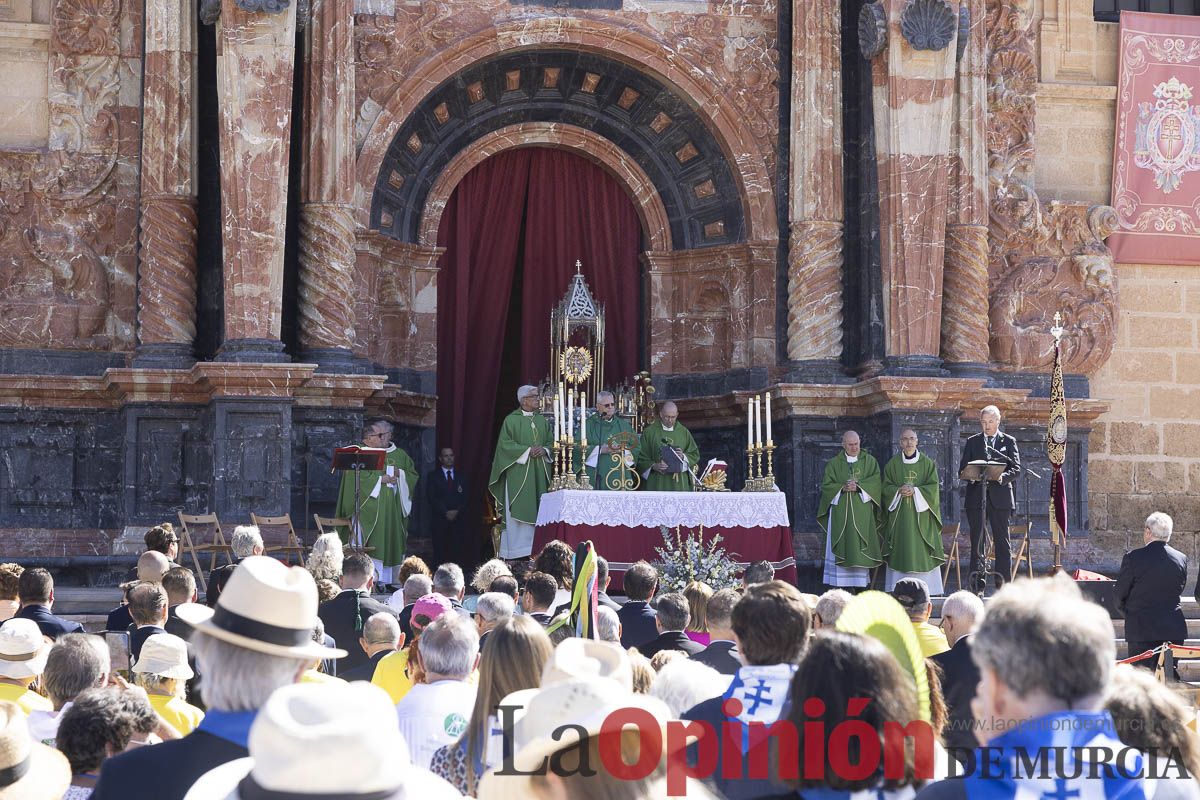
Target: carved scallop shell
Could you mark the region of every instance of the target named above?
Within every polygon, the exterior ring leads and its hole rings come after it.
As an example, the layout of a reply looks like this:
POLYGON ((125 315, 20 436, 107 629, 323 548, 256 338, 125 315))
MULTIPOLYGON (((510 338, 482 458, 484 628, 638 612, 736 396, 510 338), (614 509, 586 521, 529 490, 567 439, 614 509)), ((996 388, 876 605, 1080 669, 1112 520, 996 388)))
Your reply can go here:
POLYGON ((1022 96, 1032 96, 1037 86, 1037 67, 1031 56, 1019 50, 1003 50, 991 54, 989 68, 990 81, 1004 89, 1005 93, 1015 93, 1022 96))
POLYGON ((887 14, 880 2, 871 2, 864 5, 861 9, 858 22, 858 34, 860 51, 865 59, 871 60, 882 52, 886 46, 888 29, 887 14))
POLYGON ((958 15, 949 0, 910 0, 901 13, 900 22, 901 33, 913 49, 937 51, 943 50, 951 43, 958 26, 958 15))
POLYGON ((965 53, 969 40, 971 21, 971 16, 969 7, 965 2, 959 7, 958 20, 958 34, 956 42, 956 61, 961 61, 965 53))

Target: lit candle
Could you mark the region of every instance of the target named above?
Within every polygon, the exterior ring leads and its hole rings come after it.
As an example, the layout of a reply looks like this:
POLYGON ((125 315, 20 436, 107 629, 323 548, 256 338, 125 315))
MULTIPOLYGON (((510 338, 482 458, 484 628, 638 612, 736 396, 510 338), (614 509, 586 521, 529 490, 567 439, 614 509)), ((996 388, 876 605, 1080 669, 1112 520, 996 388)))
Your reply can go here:
POLYGON ((768 392, 765 396, 766 410, 766 436, 767 444, 770 445, 773 443, 772 432, 771 404, 771 396, 768 392))

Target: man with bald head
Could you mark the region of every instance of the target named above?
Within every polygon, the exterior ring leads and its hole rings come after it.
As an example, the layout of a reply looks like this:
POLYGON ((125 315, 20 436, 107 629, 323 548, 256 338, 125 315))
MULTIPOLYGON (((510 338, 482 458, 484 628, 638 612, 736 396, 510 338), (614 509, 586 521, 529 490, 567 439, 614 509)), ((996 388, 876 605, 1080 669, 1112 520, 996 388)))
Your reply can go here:
POLYGON ((642 477, 641 488, 651 491, 692 491, 694 487, 694 476, 691 470, 699 461, 699 450, 692 435, 678 420, 678 410, 674 402, 668 401, 659 406, 659 419, 643 429, 637 457, 637 468, 642 477))
POLYGON ((882 563, 882 552, 879 525, 882 490, 880 471, 877 460, 861 448, 860 438, 856 431, 848 430, 842 435, 842 452, 828 461, 825 467, 818 510, 818 521, 825 533, 825 560, 823 578, 825 584, 837 587, 867 587, 870 581, 870 570, 882 563))
POLYGON ((519 408, 510 413, 503 421, 496 448, 488 487, 504 522, 498 556, 506 560, 527 559, 531 554, 540 498, 548 489, 551 476, 550 462, 553 433, 549 421, 539 412, 540 394, 536 386, 524 385, 517 392, 519 408))
POLYGON ((887 566, 884 590, 891 592, 897 581, 904 578, 917 578, 924 581, 933 595, 942 595, 941 566, 945 560, 941 539, 940 484, 936 463, 918 450, 918 436, 914 429, 904 428, 900 436, 900 451, 885 466, 882 479, 883 489, 882 503, 886 505, 886 521, 883 527, 884 555, 887 566))

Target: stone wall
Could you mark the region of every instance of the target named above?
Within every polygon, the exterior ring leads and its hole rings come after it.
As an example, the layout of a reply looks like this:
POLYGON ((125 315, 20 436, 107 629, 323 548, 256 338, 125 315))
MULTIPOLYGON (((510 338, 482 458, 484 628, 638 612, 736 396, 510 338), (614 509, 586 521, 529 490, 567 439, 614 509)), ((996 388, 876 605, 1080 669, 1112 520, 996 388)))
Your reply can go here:
MULTIPOLYGON (((1172 514, 1176 524, 1175 545, 1197 562, 1200 526, 1200 267, 1118 264, 1119 318, 1112 359, 1090 380, 1093 398, 1110 403, 1110 410, 1097 420, 1089 441, 1088 497, 1091 535, 1086 556, 1094 568, 1111 572, 1117 568, 1122 551, 1140 544, 1143 520, 1154 509, 1172 514)), ((1041 82, 1038 87, 1036 180, 1040 193, 1049 198, 1107 204, 1110 196, 1116 89, 1117 24, 1091 21, 1091 4, 1070 0, 1046 0, 1040 25, 1041 82)), ((1087 566, 1081 555, 1069 563, 1087 566)))

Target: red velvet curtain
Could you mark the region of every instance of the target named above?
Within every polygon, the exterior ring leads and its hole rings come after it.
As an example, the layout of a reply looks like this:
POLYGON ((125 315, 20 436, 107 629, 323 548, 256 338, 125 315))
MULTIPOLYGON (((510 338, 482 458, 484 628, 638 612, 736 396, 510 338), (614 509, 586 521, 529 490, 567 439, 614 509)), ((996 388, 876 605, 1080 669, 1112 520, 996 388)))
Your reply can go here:
MULTIPOLYGON (((447 203, 439 228, 438 245, 447 249, 439 261, 437 391, 438 446, 453 446, 474 498, 467 520, 479 520, 496 436, 497 408, 505 413, 516 406, 515 396, 497 397, 503 370, 522 383, 537 383, 549 373, 549 313, 566 290, 577 258, 598 302, 605 303, 607 316, 606 373, 610 385, 639 370, 641 225, 632 202, 618 182, 594 163, 566 152, 542 148, 510 150, 490 157, 465 175, 447 203), (506 335, 518 331, 521 339, 505 364, 506 335), (521 295, 512 298, 513 281, 519 278, 521 295)), ((473 563, 482 553, 462 553, 464 568, 473 563)), ((480 541, 477 527, 467 534, 472 542, 480 541)))

